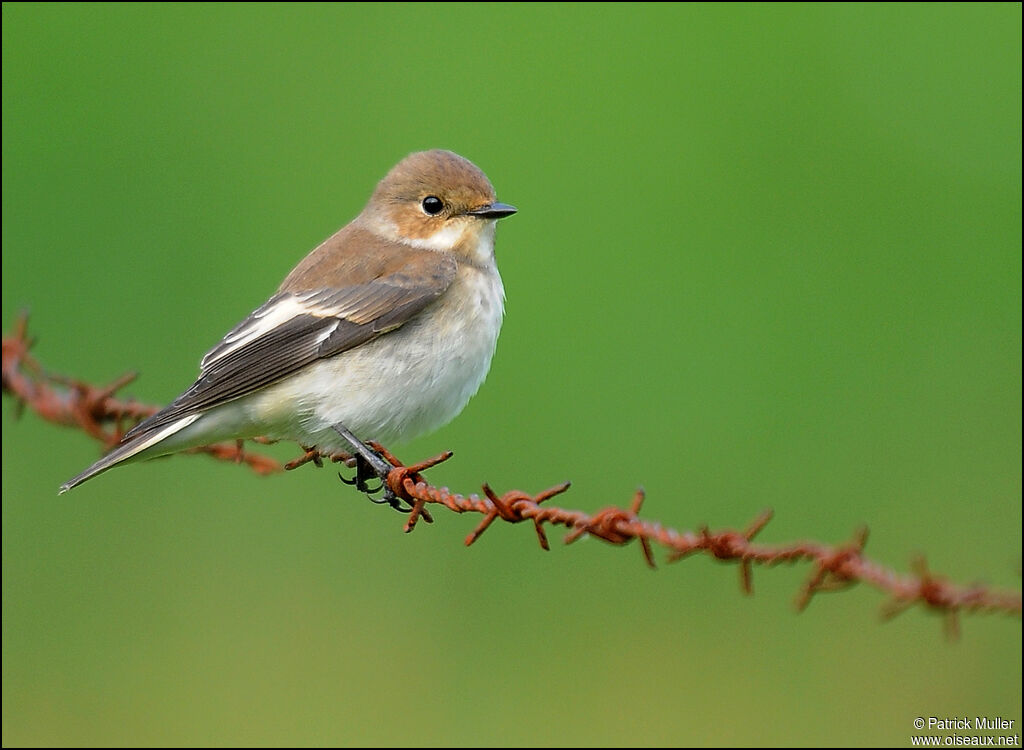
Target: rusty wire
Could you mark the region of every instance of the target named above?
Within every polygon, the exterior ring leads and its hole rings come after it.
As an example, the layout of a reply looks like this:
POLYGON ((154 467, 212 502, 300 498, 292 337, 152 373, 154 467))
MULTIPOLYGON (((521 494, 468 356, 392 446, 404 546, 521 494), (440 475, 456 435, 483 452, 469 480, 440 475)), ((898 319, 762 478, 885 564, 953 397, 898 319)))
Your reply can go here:
MULTIPOLYGON (((115 398, 115 393, 135 380, 135 373, 127 373, 106 386, 95 386, 73 378, 45 372, 29 352, 35 341, 27 334, 27 316, 23 314, 16 321, 11 335, 4 335, 2 342, 2 376, 3 392, 17 399, 18 416, 26 405, 42 418, 56 424, 81 429, 109 449, 118 443, 125 431, 143 419, 157 412, 162 407, 115 398)), ((260 475, 267 475, 281 470, 280 463, 270 457, 244 450, 241 442, 223 443, 192 449, 188 453, 205 454, 220 460, 245 464, 260 475)))
MULTIPOLYGON (((545 525, 566 527, 565 544, 588 535, 620 547, 636 540, 648 567, 655 568, 654 544, 666 549, 669 563, 697 554, 706 554, 720 561, 738 563, 742 590, 752 594, 752 565, 811 562, 812 571, 795 600, 798 610, 805 609, 816 594, 845 589, 862 582, 888 595, 881 614, 886 620, 917 604, 945 615, 947 634, 957 635, 959 613, 998 613, 1021 617, 1021 593, 981 585, 963 586, 929 571, 923 558, 914 559, 911 574, 901 574, 863 555, 869 532, 861 527, 846 544, 832 545, 811 541, 772 545, 753 542, 773 516, 769 509, 763 512, 742 531, 700 528, 696 531, 681 531, 638 517, 645 494, 638 489, 628 508, 611 507, 592 513, 541 504, 570 489, 567 482, 533 495, 514 489, 499 496, 486 483, 483 487, 484 496, 459 494, 426 482, 421 473, 453 456, 451 451, 407 467, 381 445, 374 445, 395 467, 386 479, 392 492, 412 507, 404 529, 412 532, 419 520, 432 521, 426 505, 440 504, 457 513, 477 513, 484 517, 465 540, 466 545, 474 544, 496 519, 511 523, 532 522, 541 548, 550 549, 545 525)), ((2 390, 52 423, 77 427, 109 447, 118 442, 127 422, 132 424, 157 411, 159 407, 115 399, 115 392, 134 379, 134 375, 125 375, 104 388, 45 372, 28 352, 33 343, 27 334, 26 318, 17 320, 13 334, 3 337, 2 390)), ((241 449, 241 442, 211 446, 195 450, 223 460, 246 464, 261 475, 281 470, 277 460, 241 449)), ((283 468, 295 468, 311 461, 320 467, 323 458, 340 459, 308 451, 283 468)))

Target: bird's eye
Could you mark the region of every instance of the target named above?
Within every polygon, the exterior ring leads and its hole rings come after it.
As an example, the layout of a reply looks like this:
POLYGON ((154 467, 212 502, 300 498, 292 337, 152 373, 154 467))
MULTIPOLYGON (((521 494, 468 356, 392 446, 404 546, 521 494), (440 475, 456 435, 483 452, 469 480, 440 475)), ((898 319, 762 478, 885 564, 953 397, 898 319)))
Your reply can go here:
POLYGON ((442 200, 435 196, 429 196, 424 198, 421 204, 423 211, 430 216, 436 215, 442 211, 444 207, 442 200))

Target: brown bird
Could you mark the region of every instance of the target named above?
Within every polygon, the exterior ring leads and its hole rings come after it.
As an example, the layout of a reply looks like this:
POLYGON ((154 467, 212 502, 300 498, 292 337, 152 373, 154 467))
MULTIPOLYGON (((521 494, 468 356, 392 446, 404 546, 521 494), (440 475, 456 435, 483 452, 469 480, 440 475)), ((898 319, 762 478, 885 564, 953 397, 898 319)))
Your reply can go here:
POLYGON ((110 452, 60 488, 61 493, 120 463, 158 456, 220 441, 260 436, 292 440, 325 453, 352 452, 360 459, 360 488, 369 471, 385 477, 390 465, 361 442, 372 439, 386 444, 407 440, 445 424, 457 415, 478 389, 488 372, 503 317, 504 290, 493 255, 496 220, 516 213, 516 208, 496 201, 494 189, 482 171, 466 159, 446 150, 413 153, 395 166, 379 184, 364 209, 354 220, 318 246, 295 267, 272 297, 241 322, 202 358, 198 380, 164 409, 132 428, 110 452))

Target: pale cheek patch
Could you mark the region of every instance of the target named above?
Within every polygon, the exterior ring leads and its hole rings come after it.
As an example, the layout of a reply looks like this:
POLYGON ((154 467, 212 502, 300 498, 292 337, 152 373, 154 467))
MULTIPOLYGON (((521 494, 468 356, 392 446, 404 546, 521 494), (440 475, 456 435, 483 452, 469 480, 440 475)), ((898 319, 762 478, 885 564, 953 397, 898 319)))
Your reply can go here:
MULTIPOLYGON (((496 227, 496 220, 486 220, 482 227, 471 225, 467 226, 464 221, 448 225, 428 237, 416 237, 396 238, 405 243, 416 248, 436 251, 449 252, 461 245, 457 253, 461 254, 466 252, 465 248, 469 247, 468 257, 472 262, 482 265, 490 265, 494 258, 494 242, 496 227)), ((474 223, 480 220, 473 219, 474 223)))
POLYGON ((420 249, 436 251, 451 251, 453 247, 465 240, 470 229, 466 217, 462 217, 447 221, 438 229, 431 231, 434 221, 428 221, 423 217, 416 217, 416 221, 398 221, 392 216, 391 220, 376 222, 373 230, 388 239, 420 249))
POLYGON ((462 227, 456 224, 448 224, 441 229, 430 235, 423 237, 411 237, 403 241, 414 247, 438 251, 446 251, 451 250, 453 246, 460 242, 464 232, 462 227))

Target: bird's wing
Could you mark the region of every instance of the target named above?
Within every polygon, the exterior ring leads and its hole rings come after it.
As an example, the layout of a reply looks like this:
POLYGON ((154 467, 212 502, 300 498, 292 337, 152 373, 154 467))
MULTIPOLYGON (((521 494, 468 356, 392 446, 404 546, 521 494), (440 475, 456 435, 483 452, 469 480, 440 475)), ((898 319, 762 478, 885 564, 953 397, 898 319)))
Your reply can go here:
POLYGON ((420 263, 413 273, 400 269, 365 282, 343 287, 280 292, 231 330, 222 341, 204 356, 197 382, 167 407, 125 434, 125 441, 188 415, 212 408, 272 384, 319 359, 333 356, 372 340, 403 325, 443 294, 455 277, 458 264, 449 256, 432 252, 427 270, 420 263))

